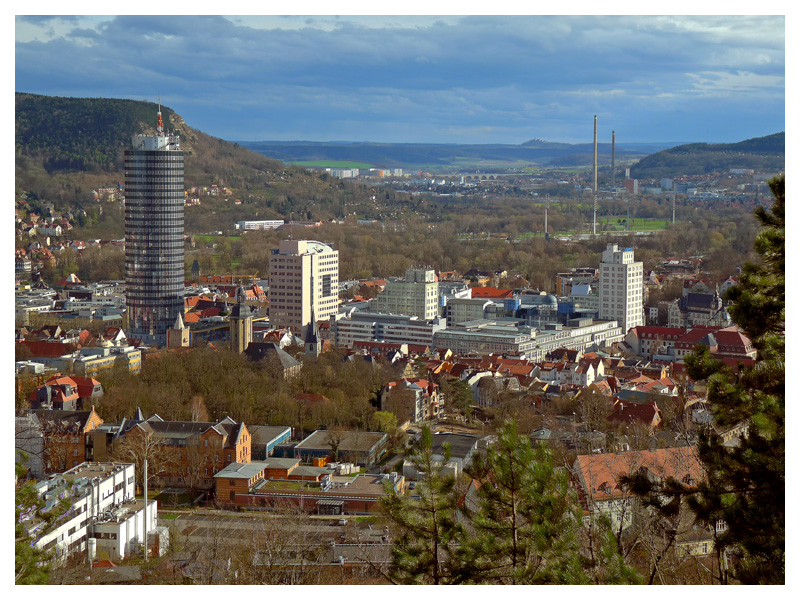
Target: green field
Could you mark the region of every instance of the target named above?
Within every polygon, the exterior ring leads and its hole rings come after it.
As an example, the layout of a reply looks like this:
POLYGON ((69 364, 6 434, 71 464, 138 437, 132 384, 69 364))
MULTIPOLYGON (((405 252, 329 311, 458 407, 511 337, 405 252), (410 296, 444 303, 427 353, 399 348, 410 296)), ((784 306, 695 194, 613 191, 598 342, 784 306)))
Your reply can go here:
POLYGON ((290 162, 290 164, 307 167, 330 168, 355 169, 368 169, 374 167, 374 165, 358 162, 350 161, 328 160, 321 160, 319 161, 302 161, 290 162))
MULTIPOLYGON (((630 231, 656 231, 665 229, 668 223, 667 219, 639 218, 631 218, 630 227, 630 231)), ((626 215, 615 216, 598 218, 598 225, 607 225, 607 231, 622 231, 626 230, 626 215)))
POLYGON ((232 241, 241 239, 241 236, 233 236, 201 235, 194 235, 195 241, 197 242, 210 243, 214 243, 219 242, 224 239, 228 239, 232 241))

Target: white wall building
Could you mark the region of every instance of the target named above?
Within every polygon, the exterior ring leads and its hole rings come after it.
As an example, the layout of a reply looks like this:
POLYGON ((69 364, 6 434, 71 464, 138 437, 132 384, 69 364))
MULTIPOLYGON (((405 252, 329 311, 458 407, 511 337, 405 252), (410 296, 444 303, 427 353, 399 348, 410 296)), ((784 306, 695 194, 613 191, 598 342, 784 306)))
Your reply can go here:
POLYGON ((312 318, 318 321, 327 319, 338 312, 339 299, 338 295, 339 253, 328 245, 317 241, 301 240, 282 240, 270 258, 269 295, 269 316, 271 325, 275 328, 290 328, 299 337, 304 337, 306 327, 311 324, 312 318))
POLYGON ((609 244, 603 253, 600 266, 599 301, 599 319, 617 320, 622 329, 623 335, 630 329, 644 324, 643 301, 643 262, 635 262, 633 248, 620 249, 617 244, 609 244))
POLYGON ((37 548, 56 549, 56 555, 59 559, 78 552, 96 551, 98 557, 106 556, 112 560, 118 560, 142 550, 141 544, 147 539, 150 546, 158 532, 160 553, 166 549, 167 535, 165 528, 157 528, 157 503, 153 501, 135 500, 134 465, 127 463, 100 463, 84 462, 61 474, 56 474, 36 485, 37 491, 45 499, 47 507, 54 507, 62 498, 71 498, 72 510, 62 516, 53 529, 38 537, 36 532, 44 530, 43 524, 32 520, 27 525, 37 548))
POLYGON ((335 346, 352 348, 355 341, 376 341, 399 344, 412 344, 432 346, 434 334, 445 328, 445 319, 437 317, 429 320, 421 319, 415 316, 395 315, 357 311, 346 317, 338 319, 331 319, 331 336, 335 346))
POLYGON ((254 230, 269 230, 276 229, 284 224, 284 220, 246 220, 242 221, 238 221, 235 225, 235 229, 247 231, 254 230))
POLYGON ((408 269, 403 280, 389 281, 382 292, 371 302, 371 311, 375 312, 413 316, 427 320, 432 319, 438 315, 438 287, 434 270, 428 269, 408 269))

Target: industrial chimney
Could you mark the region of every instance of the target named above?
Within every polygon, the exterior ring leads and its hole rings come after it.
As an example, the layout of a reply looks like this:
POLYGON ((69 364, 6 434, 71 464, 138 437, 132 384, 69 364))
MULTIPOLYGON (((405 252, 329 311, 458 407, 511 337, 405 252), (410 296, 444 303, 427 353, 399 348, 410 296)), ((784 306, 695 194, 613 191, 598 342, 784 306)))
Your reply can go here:
POLYGON ((614 188, 615 186, 615 133, 616 132, 612 131, 612 137, 611 160, 611 187, 614 188))

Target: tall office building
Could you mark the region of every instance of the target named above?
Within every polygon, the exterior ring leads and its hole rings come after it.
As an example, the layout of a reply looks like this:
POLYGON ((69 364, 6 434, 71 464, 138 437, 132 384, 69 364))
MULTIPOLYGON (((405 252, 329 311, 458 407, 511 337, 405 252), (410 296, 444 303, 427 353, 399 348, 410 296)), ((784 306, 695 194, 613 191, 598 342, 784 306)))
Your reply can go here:
POLYGON ((389 281, 382 292, 371 301, 370 308, 371 312, 416 316, 421 319, 428 320, 438 317, 438 287, 434 270, 429 269, 407 269, 404 280, 396 281, 389 281))
POLYGON ((608 244, 602 255, 600 266, 599 291, 599 318, 603 320, 616 320, 622 329, 623 335, 630 329, 644 324, 643 305, 643 262, 634 262, 634 253, 632 248, 621 249, 615 244, 608 244))
POLYGON ((164 133, 161 111, 159 106, 156 135, 136 135, 132 137, 133 149, 125 151, 125 259, 128 335, 149 344, 166 345, 166 333, 183 311, 184 273, 184 158, 178 135, 164 133))
POLYGON ((289 327, 296 336, 304 338, 307 328, 313 319, 318 321, 325 320, 338 312, 339 299, 338 294, 338 270, 339 258, 338 251, 321 242, 306 240, 282 240, 270 258, 269 291, 269 315, 271 327, 289 327))

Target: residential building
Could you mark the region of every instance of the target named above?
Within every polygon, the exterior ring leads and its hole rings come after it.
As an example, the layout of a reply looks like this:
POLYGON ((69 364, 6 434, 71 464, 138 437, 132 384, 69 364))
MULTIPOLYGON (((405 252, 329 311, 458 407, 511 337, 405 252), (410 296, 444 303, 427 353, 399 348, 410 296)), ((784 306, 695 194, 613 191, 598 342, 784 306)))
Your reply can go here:
POLYGON ((159 108, 156 136, 135 135, 132 140, 134 149, 125 151, 125 212, 126 296, 129 334, 147 344, 166 345, 166 333, 183 309, 184 273, 184 156, 178 135, 165 133, 159 108))
POLYGON ((168 546, 168 530, 157 525, 157 501, 136 500, 134 492, 135 480, 133 464, 82 462, 67 471, 36 484, 36 490, 45 500, 45 507, 53 507, 63 498, 72 496, 71 509, 46 529, 44 523, 31 514, 25 524, 36 548, 54 549, 59 560, 71 555, 86 552, 90 561, 96 557, 118 560, 144 552, 143 544, 147 544, 148 556, 161 556, 168 546))
POLYGON ((131 427, 123 430, 121 439, 133 447, 142 446, 144 439, 149 437, 153 444, 158 444, 160 469, 152 474, 154 485, 204 490, 210 490, 213 486, 213 476, 232 462, 250 463, 252 442, 248 427, 243 423, 237 423, 229 417, 217 422, 199 422, 165 421, 156 414, 146 420, 139 420, 131 427))
POLYGON ((608 244, 606 249, 603 253, 600 265, 599 294, 599 319, 616 320, 622 328, 623 335, 630 329, 644 324, 643 301, 643 263, 634 261, 634 252, 632 248, 619 248, 617 244, 608 244))
POLYGON ((576 458, 572 469, 573 481, 578 493, 579 499, 590 519, 597 514, 604 514, 611 520, 612 530, 627 529, 632 522, 634 496, 619 483, 620 476, 643 472, 654 478, 661 480, 671 477, 687 485, 695 485, 705 476, 695 447, 675 447, 652 450, 580 455, 576 458))
POLYGON ((438 316, 438 286, 436 279, 435 271, 431 269, 408 269, 403 280, 389 281, 382 292, 369 304, 371 312, 416 316, 420 319, 429 320, 438 316))
POLYGON ((705 293, 688 292, 684 294, 669 305, 668 314, 669 327, 726 327, 732 324, 731 318, 723 307, 723 302, 719 292, 705 293))
POLYGON ((48 380, 45 384, 38 387, 28 396, 28 401, 32 409, 51 409, 67 411, 82 410, 84 406, 92 404, 103 395, 102 385, 95 378, 75 376, 71 377, 55 377, 48 380))
POLYGON ((269 315, 271 325, 276 328, 290 327, 297 336, 303 338, 313 318, 320 320, 326 320, 337 313, 339 304, 338 291, 339 253, 329 245, 317 241, 301 240, 282 240, 270 258, 269 295, 269 315))
POLYGON ((24 415, 15 417, 15 460, 21 463, 28 476, 35 479, 41 479, 44 475, 44 436, 39 420, 34 413, 30 412, 24 415))
POLYGON ((81 411, 68 411, 43 409, 34 411, 43 435, 44 457, 44 474, 62 472, 93 458, 86 445, 87 435, 104 423, 92 406, 91 410, 81 411))
POLYGON ((443 398, 439 390, 439 385, 429 380, 418 378, 402 378, 404 379, 387 383, 382 390, 380 402, 381 410, 393 412, 398 415, 399 424, 406 422, 416 423, 434 420, 438 418, 443 408, 443 398))

